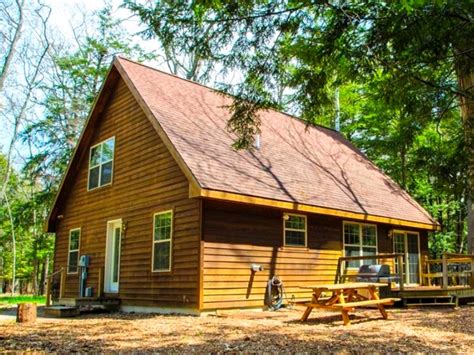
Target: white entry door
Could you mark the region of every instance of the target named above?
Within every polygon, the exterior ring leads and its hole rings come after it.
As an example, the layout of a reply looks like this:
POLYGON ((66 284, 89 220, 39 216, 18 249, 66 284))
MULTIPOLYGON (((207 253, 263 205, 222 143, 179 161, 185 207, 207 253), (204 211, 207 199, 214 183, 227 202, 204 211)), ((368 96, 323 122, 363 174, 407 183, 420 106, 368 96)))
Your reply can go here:
POLYGON ((105 267, 104 288, 104 292, 113 293, 118 293, 119 289, 120 263, 121 241, 122 221, 121 219, 107 222, 107 235, 106 248, 105 267))

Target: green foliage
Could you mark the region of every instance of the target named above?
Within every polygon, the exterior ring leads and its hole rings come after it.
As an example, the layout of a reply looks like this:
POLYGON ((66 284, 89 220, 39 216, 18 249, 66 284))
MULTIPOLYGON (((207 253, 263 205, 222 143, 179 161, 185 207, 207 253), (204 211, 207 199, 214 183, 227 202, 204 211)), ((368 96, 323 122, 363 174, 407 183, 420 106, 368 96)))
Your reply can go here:
MULTIPOLYGON (((449 101, 452 94, 459 93, 456 76, 452 74, 455 61, 466 53, 459 54, 455 49, 463 44, 466 36, 472 36, 474 31, 470 18, 472 7, 468 2, 437 2, 432 4, 406 1, 402 4, 375 1, 325 2, 315 4, 311 1, 286 2, 272 1, 247 1, 237 8, 233 2, 220 2, 212 20, 235 30, 231 50, 222 54, 223 63, 241 71, 248 77, 257 77, 261 95, 256 103, 266 106, 279 104, 272 94, 275 83, 281 83, 289 89, 288 101, 295 103, 302 118, 315 123, 332 101, 333 88, 350 81, 364 85, 380 75, 389 79, 390 86, 386 85, 382 88, 387 96, 399 101, 418 103, 417 98, 426 93, 443 101, 449 101)), ((233 121, 236 125, 236 133, 242 134, 237 128, 243 125, 239 120, 250 120, 249 116, 241 111, 234 111, 233 121)), ((254 92, 253 80, 246 80, 240 88, 239 97, 254 92)), ((195 1, 196 13, 202 13, 204 7, 210 7, 209 2, 195 1)), ((416 105, 407 105, 405 109, 411 116, 420 107, 416 105)))
POLYGON ((197 5, 193 7, 192 3, 187 1, 160 0, 153 3, 131 0, 124 0, 123 6, 132 11, 146 27, 141 33, 146 39, 154 38, 158 39, 166 62, 172 74, 182 74, 185 78, 200 82, 205 82, 209 80, 216 61, 220 58, 219 52, 227 46, 232 36, 232 26, 212 21, 214 12, 212 7, 197 5))
POLYGON ((38 296, 32 295, 28 296, 24 295, 26 296, 0 296, 0 306, 5 305, 13 305, 21 303, 30 303, 45 304, 46 302, 46 297, 44 296, 38 296))

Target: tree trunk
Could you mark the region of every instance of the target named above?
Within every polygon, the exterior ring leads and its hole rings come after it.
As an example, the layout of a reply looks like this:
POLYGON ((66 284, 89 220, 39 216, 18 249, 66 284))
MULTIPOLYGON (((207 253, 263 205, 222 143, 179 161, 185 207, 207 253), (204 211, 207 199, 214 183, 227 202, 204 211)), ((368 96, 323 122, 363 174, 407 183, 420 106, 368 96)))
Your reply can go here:
POLYGON ((462 210, 458 210, 457 215, 457 217, 455 221, 456 225, 457 248, 456 252, 459 253, 463 253, 464 251, 465 246, 464 239, 464 220, 463 216, 464 214, 462 210))
POLYGON ((14 29, 12 29, 13 33, 13 37, 10 42, 6 49, 5 56, 3 59, 3 65, 0 69, 0 92, 2 91, 4 86, 7 75, 8 75, 10 66, 13 60, 20 37, 22 32, 23 22, 23 16, 24 0, 20 1, 16 0, 16 4, 18 11, 18 18, 16 22, 12 19, 14 29))
POLYGON ((404 144, 400 152, 401 166, 401 187, 406 190, 406 148, 404 144))
POLYGON ((43 269, 40 286, 40 293, 42 296, 45 292, 45 283, 46 283, 49 271, 49 255, 46 255, 46 256, 43 262, 43 269))
POLYGON ((37 317, 37 309, 36 304, 32 303, 21 303, 23 304, 18 304, 16 321, 19 323, 35 322, 37 317))
POLYGON ((15 293, 16 273, 16 246, 15 225, 10 205, 9 200, 6 194, 4 194, 4 197, 10 222, 11 231, 12 245, 12 284, 11 291, 12 297, 15 293))
POLYGON ((33 292, 36 296, 37 295, 39 291, 38 288, 39 264, 38 260, 36 256, 34 256, 33 263, 33 273, 32 282, 33 292))
POLYGON ((468 228, 467 243, 467 253, 474 254, 474 236, 473 238, 474 230, 474 205, 472 202, 472 198, 469 198, 467 202, 467 224, 468 228))
POLYGON ((472 51, 471 38, 465 38, 465 43, 461 43, 457 49, 456 66, 456 70, 459 88, 464 93, 460 97, 461 111, 464 129, 466 150, 468 162, 468 209, 467 213, 468 217, 468 233, 467 238, 469 247, 467 253, 474 253, 474 214, 472 201, 474 200, 474 60, 470 51, 472 51))

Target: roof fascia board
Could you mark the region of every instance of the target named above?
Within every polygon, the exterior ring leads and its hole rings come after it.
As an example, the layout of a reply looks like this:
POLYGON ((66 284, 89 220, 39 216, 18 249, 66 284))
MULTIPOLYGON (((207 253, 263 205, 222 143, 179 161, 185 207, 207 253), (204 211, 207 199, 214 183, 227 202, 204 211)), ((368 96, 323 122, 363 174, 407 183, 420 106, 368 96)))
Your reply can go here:
POLYGON ((432 224, 410 221, 387 217, 366 214, 328 208, 277 200, 227 192, 209 189, 200 188, 190 191, 190 197, 198 197, 224 201, 235 202, 276 208, 296 211, 313 213, 351 219, 355 220, 379 223, 420 229, 434 231, 440 230, 439 224, 432 224))

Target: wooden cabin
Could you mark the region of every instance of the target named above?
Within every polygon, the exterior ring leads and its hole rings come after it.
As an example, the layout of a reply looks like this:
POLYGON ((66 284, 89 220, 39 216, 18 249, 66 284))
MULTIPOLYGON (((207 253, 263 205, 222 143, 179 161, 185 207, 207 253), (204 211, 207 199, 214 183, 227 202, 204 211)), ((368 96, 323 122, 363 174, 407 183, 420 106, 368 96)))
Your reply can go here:
MULTIPOLYGON (((277 274, 284 283, 287 298, 298 301, 311 296, 299 286, 333 282, 339 256, 400 252, 405 254, 406 284, 420 284, 420 260, 428 251, 427 234, 439 226, 422 207, 339 133, 327 128, 310 125, 290 115, 270 110, 260 113, 261 129, 255 148, 238 152, 231 147, 235 137, 225 129, 230 115, 227 107, 233 99, 207 87, 122 58, 116 58, 113 63, 88 119, 53 206, 48 223, 48 231, 56 233, 54 268, 57 275, 62 274, 58 302, 87 296, 91 299, 117 299, 123 311, 179 312, 193 314, 231 308, 263 308, 267 280, 277 274), (89 258, 87 273, 81 286, 82 268, 78 266, 83 255, 89 258), (251 272, 251 264, 261 265, 263 271, 251 272)), ((357 269, 361 261, 355 261, 349 266, 357 269)))

